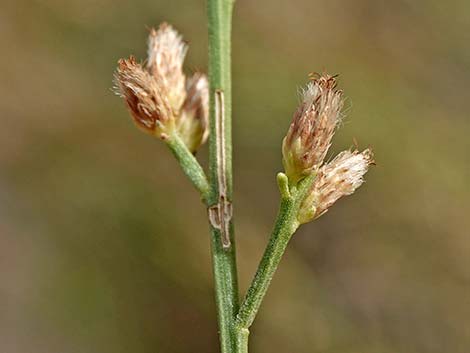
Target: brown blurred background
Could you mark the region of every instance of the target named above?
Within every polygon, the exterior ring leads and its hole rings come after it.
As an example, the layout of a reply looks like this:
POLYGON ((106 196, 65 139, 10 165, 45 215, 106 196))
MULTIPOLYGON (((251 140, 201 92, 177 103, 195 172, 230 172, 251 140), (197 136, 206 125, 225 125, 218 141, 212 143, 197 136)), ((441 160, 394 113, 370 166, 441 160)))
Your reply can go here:
MULTIPOLYGON (((244 292, 255 270, 277 211, 278 195, 274 175, 281 170, 280 144, 298 100, 297 93, 311 71, 338 73, 347 97, 348 116, 333 145, 334 153, 351 146, 355 137, 360 147, 373 146, 378 164, 367 176, 367 182, 354 196, 344 199, 317 222, 304 226, 293 239, 252 330, 251 352, 320 353, 464 353, 470 351, 470 187, 469 91, 470 79, 470 3, 465 0, 440 1, 314 0, 238 0, 235 7, 233 35, 235 200, 241 288, 244 292)), ((205 1, 87 0, 3 0, 0 5, 0 112, 2 124, 0 138, 0 353, 77 353, 218 352, 207 228, 204 207, 163 144, 135 129, 122 102, 110 90, 117 59, 133 54, 144 60, 147 28, 167 20, 190 41, 187 70, 207 69, 205 1)), ((206 164, 206 147, 198 156, 206 164)))

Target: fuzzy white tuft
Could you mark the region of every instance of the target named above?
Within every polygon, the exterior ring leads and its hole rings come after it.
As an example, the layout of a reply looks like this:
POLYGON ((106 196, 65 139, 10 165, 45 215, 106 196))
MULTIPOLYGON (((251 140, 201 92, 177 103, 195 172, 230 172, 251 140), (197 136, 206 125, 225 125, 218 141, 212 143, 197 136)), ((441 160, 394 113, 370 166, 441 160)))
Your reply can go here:
POLYGON ((148 41, 148 52, 147 67, 149 71, 166 91, 168 98, 172 108, 175 112, 179 111, 185 99, 185 76, 183 72, 183 64, 186 54, 188 48, 187 44, 183 41, 182 37, 170 24, 164 23, 160 25, 158 30, 151 29, 148 41))
POLYGON ((299 223, 306 223, 324 214, 337 200, 344 196, 351 195, 364 181, 364 176, 367 172, 370 165, 374 163, 373 158, 373 153, 369 148, 362 152, 356 151, 344 151, 339 154, 330 162, 319 169, 318 173, 309 193, 302 203, 298 216, 299 223))

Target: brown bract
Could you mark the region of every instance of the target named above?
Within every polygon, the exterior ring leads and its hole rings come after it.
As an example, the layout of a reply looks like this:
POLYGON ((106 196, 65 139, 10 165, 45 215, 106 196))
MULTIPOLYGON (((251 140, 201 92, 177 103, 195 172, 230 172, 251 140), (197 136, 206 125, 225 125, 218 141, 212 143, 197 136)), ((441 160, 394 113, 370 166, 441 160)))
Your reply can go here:
POLYGON ((115 80, 119 94, 124 98, 127 105, 136 124, 145 131, 163 138, 168 134, 173 124, 173 114, 167 98, 163 93, 156 80, 136 62, 135 58, 131 56, 129 59, 121 59, 118 63, 118 68, 115 75, 115 80))

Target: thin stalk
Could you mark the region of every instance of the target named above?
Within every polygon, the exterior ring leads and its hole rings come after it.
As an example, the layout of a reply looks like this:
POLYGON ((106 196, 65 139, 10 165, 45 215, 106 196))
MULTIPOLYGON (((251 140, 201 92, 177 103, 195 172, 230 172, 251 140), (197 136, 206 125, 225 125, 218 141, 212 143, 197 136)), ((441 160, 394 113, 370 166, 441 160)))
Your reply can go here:
POLYGON ((237 324, 241 327, 248 329, 254 320, 258 310, 265 295, 276 270, 284 253, 290 239, 297 227, 296 220, 296 216, 294 212, 294 200, 290 198, 282 200, 274 228, 268 244, 259 265, 258 269, 241 307, 238 316, 237 324))
POLYGON ((275 272, 276 271, 290 239, 298 227, 297 215, 299 208, 315 177, 314 175, 308 177, 301 181, 298 186, 289 189, 287 177, 282 172, 278 176, 278 182, 281 194, 281 202, 280 207, 273 231, 254 278, 249 288, 239 311, 236 322, 237 346, 237 353, 248 353, 248 342, 249 328, 252 324, 257 314, 263 299, 268 289, 275 272))
POLYGON ((168 146, 179 163, 183 171, 201 195, 204 202, 207 202, 210 194, 210 186, 204 171, 194 155, 190 152, 181 138, 175 133, 170 136, 166 142, 168 146))
POLYGON ((232 161, 231 116, 231 63, 230 59, 231 35, 231 23, 233 0, 207 0, 209 48, 210 113, 209 168, 209 179, 211 190, 207 204, 211 233, 211 243, 213 268, 220 343, 222 353, 234 353, 236 345, 234 327, 235 318, 239 308, 238 287, 234 234, 234 229, 232 221, 232 161))

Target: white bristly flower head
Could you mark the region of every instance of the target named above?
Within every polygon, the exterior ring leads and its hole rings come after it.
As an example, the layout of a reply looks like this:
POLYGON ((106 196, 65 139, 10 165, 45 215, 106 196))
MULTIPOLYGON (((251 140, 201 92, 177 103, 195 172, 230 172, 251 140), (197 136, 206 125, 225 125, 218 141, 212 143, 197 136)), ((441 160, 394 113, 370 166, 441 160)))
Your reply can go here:
POLYGON ((186 99, 183 105, 180 117, 177 122, 177 130, 180 136, 183 140, 190 151, 195 153, 201 144, 202 145, 207 140, 209 132, 208 120, 209 116, 209 86, 207 78, 204 74, 196 73, 186 81, 186 99))
POLYGON ((337 126, 341 119, 341 110, 343 106, 342 91, 336 89, 336 78, 327 74, 314 76, 302 92, 302 101, 295 113, 287 134, 283 141, 282 149, 283 157, 283 164, 290 183, 294 184, 304 177, 310 174, 319 168, 322 164, 328 150, 331 144, 331 140, 333 136, 337 126))
POLYGON ((151 28, 148 41, 148 52, 147 67, 150 73, 158 81, 160 85, 166 92, 171 106, 174 112, 178 112, 183 104, 186 95, 185 84, 185 76, 183 72, 183 64, 186 54, 188 48, 181 35, 170 25, 166 23, 162 23, 157 30, 151 28))
POLYGON ((374 163, 372 150, 367 149, 362 152, 356 150, 352 151, 347 150, 340 153, 330 162, 321 167, 319 171, 308 195, 303 201, 298 214, 298 220, 300 224, 306 223, 322 215, 340 198, 347 195, 351 195, 364 182, 363 178, 367 171, 370 165, 374 163))

